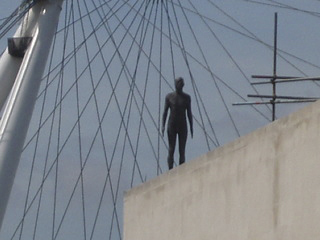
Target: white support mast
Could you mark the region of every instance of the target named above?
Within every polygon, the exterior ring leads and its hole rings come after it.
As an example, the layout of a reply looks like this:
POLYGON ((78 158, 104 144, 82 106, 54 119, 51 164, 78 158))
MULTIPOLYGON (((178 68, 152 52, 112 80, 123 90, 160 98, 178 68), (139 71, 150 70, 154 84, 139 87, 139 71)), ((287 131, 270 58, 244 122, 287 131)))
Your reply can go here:
MULTIPOLYGON (((22 62, 23 58, 19 57, 12 56, 9 52, 9 48, 7 48, 1 57, 0 62, 0 109, 2 109, 5 103, 14 83, 22 62)), ((37 4, 31 9, 30 9, 27 15, 24 19, 14 35, 14 38, 30 37, 33 36, 34 30, 35 30, 35 26, 38 20, 41 8, 41 4, 37 4)))
POLYGON ((35 0, 36 4, 30 11, 30 15, 28 29, 24 31, 24 37, 29 37, 32 33, 32 40, 24 57, 20 66, 19 60, 12 58, 6 53, 2 56, 6 59, 0 60, 0 63, 5 64, 0 67, 0 76, 5 76, 9 79, 0 79, 0 83, 7 82, 7 90, 10 89, 10 84, 13 85, 0 125, 0 219, 0 228, 1 228, 9 197, 20 158, 21 153, 37 96, 41 80, 45 67, 49 52, 58 22, 63 0, 35 0), (14 64, 15 70, 6 73, 6 66, 10 66, 10 64, 14 64), (10 78, 15 78, 14 85, 10 78), (17 74, 14 72, 19 69, 17 74))

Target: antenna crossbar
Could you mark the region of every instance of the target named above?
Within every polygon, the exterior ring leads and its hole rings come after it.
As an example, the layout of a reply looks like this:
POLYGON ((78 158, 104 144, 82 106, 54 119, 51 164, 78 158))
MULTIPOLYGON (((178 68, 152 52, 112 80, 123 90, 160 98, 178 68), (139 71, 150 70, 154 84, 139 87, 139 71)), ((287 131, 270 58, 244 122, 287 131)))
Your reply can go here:
POLYGON ((280 83, 292 82, 305 81, 320 81, 320 77, 291 77, 279 76, 257 75, 253 75, 252 78, 261 79, 271 79, 268 81, 264 81, 251 83, 251 85, 257 85, 268 84, 272 84, 273 82, 280 83))
POLYGON ((319 97, 309 97, 293 96, 282 96, 274 95, 276 96, 270 95, 265 95, 253 94, 249 94, 246 96, 253 98, 269 98, 274 99, 272 98, 280 99, 284 99, 301 100, 316 100, 320 99, 319 97))
POLYGON ((271 105, 278 104, 282 104, 297 103, 301 103, 314 102, 318 100, 319 99, 298 99, 296 100, 277 100, 275 101, 271 100, 267 101, 253 102, 244 102, 234 103, 232 104, 236 106, 239 105, 260 105, 273 104, 271 105))

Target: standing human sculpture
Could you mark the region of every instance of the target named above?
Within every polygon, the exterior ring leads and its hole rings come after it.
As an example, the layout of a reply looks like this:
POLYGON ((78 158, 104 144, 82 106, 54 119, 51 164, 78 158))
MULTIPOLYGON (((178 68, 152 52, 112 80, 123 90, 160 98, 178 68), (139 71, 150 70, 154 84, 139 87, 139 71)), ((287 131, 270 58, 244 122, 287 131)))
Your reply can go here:
POLYGON ((191 136, 193 139, 193 124, 191 106, 191 97, 187 94, 183 92, 184 82, 183 77, 178 77, 180 78, 175 79, 175 91, 167 95, 165 99, 165 103, 162 121, 162 135, 164 135, 165 126, 168 112, 170 108, 170 113, 167 130, 169 146, 168 155, 168 164, 169 170, 173 168, 174 158, 174 154, 176 143, 176 139, 178 135, 179 143, 179 164, 183 164, 185 161, 185 149, 188 132, 186 114, 189 121, 191 136))

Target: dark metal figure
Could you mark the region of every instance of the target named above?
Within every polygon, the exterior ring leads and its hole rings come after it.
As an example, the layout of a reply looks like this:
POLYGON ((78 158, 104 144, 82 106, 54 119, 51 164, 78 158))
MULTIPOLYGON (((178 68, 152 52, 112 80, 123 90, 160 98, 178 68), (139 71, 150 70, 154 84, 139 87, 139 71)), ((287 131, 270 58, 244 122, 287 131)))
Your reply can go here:
POLYGON ((183 164, 185 161, 185 149, 188 131, 187 126, 186 113, 189 121, 191 136, 193 139, 193 124, 191 106, 191 97, 187 94, 183 92, 184 81, 182 77, 175 79, 175 87, 176 91, 171 93, 166 96, 162 122, 162 134, 164 135, 165 124, 166 122, 168 111, 170 108, 170 113, 167 130, 169 144, 168 159, 168 165, 169 169, 173 169, 175 147, 176 143, 176 138, 178 134, 179 141, 179 152, 180 156, 179 160, 179 164, 183 164))

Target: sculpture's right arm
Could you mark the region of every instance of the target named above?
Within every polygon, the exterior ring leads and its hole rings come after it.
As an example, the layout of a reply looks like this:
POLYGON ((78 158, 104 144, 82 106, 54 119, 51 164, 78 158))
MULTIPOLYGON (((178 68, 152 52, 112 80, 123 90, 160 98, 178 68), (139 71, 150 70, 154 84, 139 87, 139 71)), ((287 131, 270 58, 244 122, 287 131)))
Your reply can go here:
POLYGON ((164 110, 162 118, 162 134, 164 137, 165 125, 166 121, 169 108, 169 101, 168 96, 166 96, 164 110))

